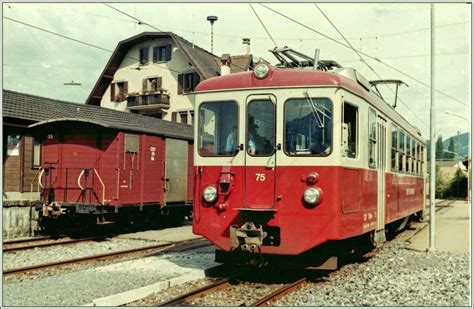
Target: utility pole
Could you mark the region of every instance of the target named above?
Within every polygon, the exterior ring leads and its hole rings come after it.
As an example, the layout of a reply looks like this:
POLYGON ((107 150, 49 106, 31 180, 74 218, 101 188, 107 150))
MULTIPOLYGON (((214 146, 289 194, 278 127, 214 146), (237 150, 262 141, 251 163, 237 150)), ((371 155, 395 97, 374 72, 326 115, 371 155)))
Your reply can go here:
POLYGON ((434 5, 435 4, 431 3, 430 17, 431 21, 431 25, 430 29, 431 35, 431 86, 431 91, 430 98, 431 96, 430 113, 430 147, 431 151, 430 166, 430 229, 429 246, 428 251, 435 251, 435 193, 436 189, 435 185, 436 181, 436 174, 435 170, 436 158, 435 141, 436 137, 435 135, 436 129, 435 114, 436 116, 435 93, 435 51, 434 53, 435 45, 435 14, 434 5))

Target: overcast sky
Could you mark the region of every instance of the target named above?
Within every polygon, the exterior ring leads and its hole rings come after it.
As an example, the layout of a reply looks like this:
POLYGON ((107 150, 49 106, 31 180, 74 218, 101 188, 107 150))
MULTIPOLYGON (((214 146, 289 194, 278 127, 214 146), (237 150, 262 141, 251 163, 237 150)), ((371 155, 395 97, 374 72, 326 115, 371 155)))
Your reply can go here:
MULTIPOLYGON (((75 102, 84 102, 112 53, 78 43, 13 22, 3 18, 3 88, 7 89, 75 102), (71 81, 83 83, 81 86, 66 86, 62 84, 71 81)), ((322 3, 319 7, 356 49, 377 58, 426 84, 430 84, 430 3, 412 4, 322 3)), ((273 56, 267 50, 275 47, 248 4, 189 4, 132 4, 112 3, 110 5, 164 31, 171 31, 210 51, 210 26, 206 16, 217 15, 219 20, 214 24, 214 54, 219 55, 225 53, 242 54, 242 38, 247 37, 251 38, 251 51, 255 57, 262 57, 271 62, 275 62, 273 56)), ((440 94, 436 95, 438 132, 445 138, 468 129, 467 122, 443 113, 447 110, 471 118, 471 5, 463 3, 451 4, 437 3, 435 7, 436 29, 436 89, 456 99, 461 103, 440 94)), ((101 3, 61 4, 3 3, 3 16, 17 20, 113 51, 119 41, 144 31, 157 31, 148 26, 139 25, 132 19, 101 3)), ((312 56, 316 47, 321 50, 321 59, 334 59, 344 66, 353 66, 370 80, 379 78, 359 58, 354 51, 339 45, 255 3, 253 7, 278 45, 291 47, 312 56)), ((384 79, 401 79, 409 85, 398 90, 403 103, 399 103, 397 109, 404 117, 422 130, 425 138, 429 138, 429 120, 430 90, 416 81, 399 73, 380 63, 365 57, 370 66, 384 79)), ((265 5, 331 37, 343 42, 341 37, 313 3, 265 5)))

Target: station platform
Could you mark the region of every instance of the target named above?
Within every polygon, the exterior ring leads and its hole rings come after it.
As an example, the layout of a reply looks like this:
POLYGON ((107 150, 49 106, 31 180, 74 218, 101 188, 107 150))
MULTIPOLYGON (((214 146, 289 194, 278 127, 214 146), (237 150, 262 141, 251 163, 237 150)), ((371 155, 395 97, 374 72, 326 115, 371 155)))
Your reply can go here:
MULTIPOLYGON (((437 203, 436 207, 437 209, 435 219, 435 251, 445 251, 455 253, 469 253, 471 242, 471 204, 464 201, 455 201, 450 203, 450 200, 437 203)), ((429 220, 427 225, 410 239, 406 248, 419 251, 426 251, 429 247, 429 220)))

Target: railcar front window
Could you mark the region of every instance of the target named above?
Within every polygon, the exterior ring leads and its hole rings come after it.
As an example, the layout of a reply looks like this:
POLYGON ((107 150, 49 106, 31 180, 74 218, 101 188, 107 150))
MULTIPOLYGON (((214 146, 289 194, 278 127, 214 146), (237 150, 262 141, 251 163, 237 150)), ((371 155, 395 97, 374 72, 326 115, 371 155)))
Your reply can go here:
POLYGON ((332 148, 333 110, 331 101, 326 98, 312 98, 309 97, 305 98, 291 99, 286 102, 284 119, 285 125, 285 133, 284 150, 289 155, 303 155, 326 156, 331 152, 332 148))
POLYGON ((275 105, 269 100, 254 100, 249 103, 248 107, 247 130, 247 143, 246 145, 247 153, 252 156, 268 156, 274 153, 275 145, 275 105))
POLYGON ((199 108, 198 151, 201 156, 235 156, 237 153, 239 148, 238 121, 238 107, 236 102, 227 101, 223 102, 210 102, 201 104, 199 108))

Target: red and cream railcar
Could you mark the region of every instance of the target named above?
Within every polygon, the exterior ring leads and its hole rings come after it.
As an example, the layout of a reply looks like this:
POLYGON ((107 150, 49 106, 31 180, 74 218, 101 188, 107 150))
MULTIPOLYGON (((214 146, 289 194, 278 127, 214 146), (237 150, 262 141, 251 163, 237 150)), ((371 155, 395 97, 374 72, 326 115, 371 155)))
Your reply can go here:
POLYGON ((369 82, 352 68, 341 68, 329 72, 316 70, 275 68, 265 63, 259 63, 252 71, 208 79, 198 84, 195 105, 198 122, 195 128, 195 192, 193 219, 193 232, 209 239, 224 252, 240 253, 245 252, 273 255, 299 255, 330 241, 342 240, 369 233, 377 244, 385 241, 385 227, 424 209, 425 143, 419 131, 411 125, 390 106, 370 90, 369 82))
POLYGON ((127 223, 141 219, 157 222, 157 215, 170 214, 174 216, 160 218, 164 220, 183 221, 184 215, 191 210, 193 195, 192 169, 193 141, 191 126, 129 114, 126 119, 117 120, 117 115, 126 114, 113 111, 112 118, 99 116, 109 111, 99 110, 92 110, 88 118, 59 118, 36 123, 30 126, 35 129, 36 138, 41 140, 41 165, 38 176, 41 198, 35 207, 44 226, 57 226, 60 221, 70 223, 72 218, 77 222, 120 222, 127 223), (54 220, 65 218, 58 222, 54 220))

